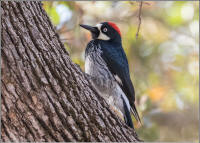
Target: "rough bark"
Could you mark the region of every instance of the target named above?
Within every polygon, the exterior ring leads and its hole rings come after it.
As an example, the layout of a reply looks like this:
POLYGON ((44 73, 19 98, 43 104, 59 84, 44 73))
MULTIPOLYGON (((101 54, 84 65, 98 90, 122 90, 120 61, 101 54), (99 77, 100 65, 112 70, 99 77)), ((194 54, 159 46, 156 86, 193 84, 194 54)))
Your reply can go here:
POLYGON ((1 91, 1 111, 1 135, 2 141, 138 141, 137 136, 134 130, 130 128, 113 113, 105 102, 92 86, 79 67, 71 61, 69 55, 60 41, 51 23, 40 2, 1 2, 1 10, 2 14, 1 23, 1 48, 1 91))

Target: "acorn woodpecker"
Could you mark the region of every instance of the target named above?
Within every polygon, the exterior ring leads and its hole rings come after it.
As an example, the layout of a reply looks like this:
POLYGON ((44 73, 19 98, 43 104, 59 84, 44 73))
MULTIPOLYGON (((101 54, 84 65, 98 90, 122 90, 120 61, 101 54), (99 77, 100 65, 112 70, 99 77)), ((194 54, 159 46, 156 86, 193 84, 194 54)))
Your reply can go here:
POLYGON ((133 128, 133 124, 130 113, 133 113, 134 117, 141 123, 140 118, 136 109, 135 104, 135 93, 133 85, 131 80, 129 71, 129 67, 126 55, 123 49, 120 30, 117 25, 111 22, 103 22, 95 26, 91 26, 80 24, 80 26, 90 31, 92 35, 92 39, 88 44, 85 51, 85 71, 91 78, 93 84, 96 89, 104 98, 111 107, 125 122, 129 127, 133 128))

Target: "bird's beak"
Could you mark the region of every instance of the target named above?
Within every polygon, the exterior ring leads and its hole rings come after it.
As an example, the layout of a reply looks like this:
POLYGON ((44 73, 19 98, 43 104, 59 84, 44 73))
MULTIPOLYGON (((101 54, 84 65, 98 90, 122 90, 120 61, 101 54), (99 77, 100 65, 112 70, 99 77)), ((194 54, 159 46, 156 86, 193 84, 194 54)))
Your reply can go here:
POLYGON ((80 24, 80 26, 90 31, 95 33, 96 32, 99 30, 95 27, 94 27, 87 25, 80 24))
POLYGON ((88 30, 92 33, 92 36, 94 39, 98 37, 99 33, 99 31, 97 27, 94 27, 87 25, 80 24, 81 27, 88 30))

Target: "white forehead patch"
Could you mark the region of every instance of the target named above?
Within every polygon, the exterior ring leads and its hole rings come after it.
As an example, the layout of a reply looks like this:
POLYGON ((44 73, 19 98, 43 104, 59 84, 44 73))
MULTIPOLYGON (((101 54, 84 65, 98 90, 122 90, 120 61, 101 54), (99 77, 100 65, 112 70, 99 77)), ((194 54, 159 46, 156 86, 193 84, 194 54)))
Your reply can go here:
POLYGON ((103 33, 102 34, 101 28, 102 24, 97 24, 96 26, 100 32, 99 37, 98 35, 97 39, 106 40, 110 40, 110 38, 106 35, 103 33))
POLYGON ((97 24, 96 26, 100 31, 101 29, 102 24, 97 24))

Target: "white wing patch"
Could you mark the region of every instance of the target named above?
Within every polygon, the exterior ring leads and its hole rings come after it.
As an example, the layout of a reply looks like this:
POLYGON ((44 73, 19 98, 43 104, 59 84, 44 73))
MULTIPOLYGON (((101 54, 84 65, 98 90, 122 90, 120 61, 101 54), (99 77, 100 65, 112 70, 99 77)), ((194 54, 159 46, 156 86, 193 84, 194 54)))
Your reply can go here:
POLYGON ((101 28, 102 24, 98 24, 95 26, 99 29, 100 33, 97 39, 106 40, 110 40, 110 38, 106 35, 103 33, 102 34, 101 28))
POLYGON ((117 81, 118 83, 122 85, 122 82, 118 75, 114 75, 114 77, 117 81))

